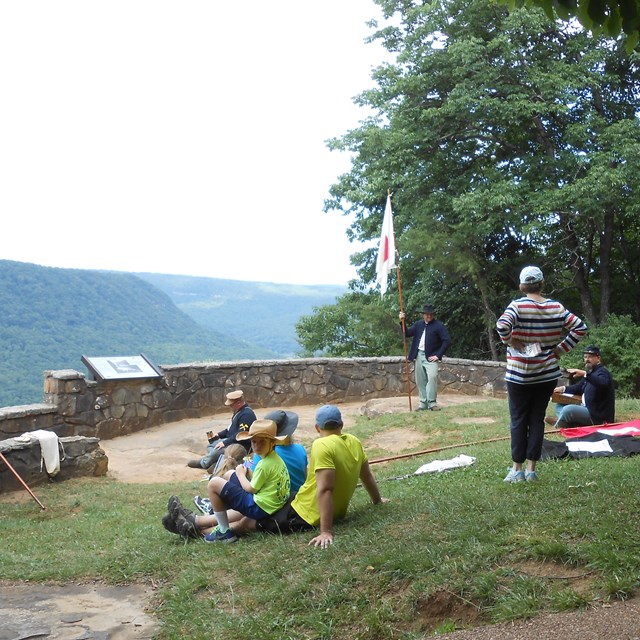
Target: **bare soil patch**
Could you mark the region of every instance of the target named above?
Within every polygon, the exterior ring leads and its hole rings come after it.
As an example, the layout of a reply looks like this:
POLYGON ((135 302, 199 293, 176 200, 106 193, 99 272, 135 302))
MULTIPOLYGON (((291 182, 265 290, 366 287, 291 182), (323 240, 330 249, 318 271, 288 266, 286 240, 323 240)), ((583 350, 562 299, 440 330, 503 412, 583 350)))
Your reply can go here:
POLYGON ((399 453, 414 449, 422 443, 425 439, 423 434, 412 429, 395 428, 384 432, 379 433, 367 439, 364 444, 366 449, 382 449, 392 454, 399 453))
POLYGON ((459 425, 472 424, 492 424, 496 421, 492 418, 488 417, 465 417, 459 418, 453 420, 454 423, 459 425))

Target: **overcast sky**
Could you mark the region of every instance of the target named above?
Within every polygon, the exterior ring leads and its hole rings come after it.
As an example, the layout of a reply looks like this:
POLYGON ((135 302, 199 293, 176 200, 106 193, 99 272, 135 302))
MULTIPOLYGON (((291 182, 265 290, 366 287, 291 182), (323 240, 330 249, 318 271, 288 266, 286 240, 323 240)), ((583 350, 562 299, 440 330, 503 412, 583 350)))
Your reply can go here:
POLYGON ((325 0, 321 4, 296 1, 227 3, 212 1, 167 2, 163 0, 39 0, 19 0, 0 3, 0 81, 2 89, 0 128, 0 207, 4 228, 0 258, 60 267, 138 271, 301 284, 346 284, 356 274, 348 258, 357 248, 346 240, 347 219, 321 210, 330 186, 349 166, 348 157, 326 150, 325 140, 345 133, 367 115, 352 104, 352 97, 372 84, 369 73, 383 59, 379 46, 363 43, 369 32, 366 21, 379 14, 372 0, 325 0))

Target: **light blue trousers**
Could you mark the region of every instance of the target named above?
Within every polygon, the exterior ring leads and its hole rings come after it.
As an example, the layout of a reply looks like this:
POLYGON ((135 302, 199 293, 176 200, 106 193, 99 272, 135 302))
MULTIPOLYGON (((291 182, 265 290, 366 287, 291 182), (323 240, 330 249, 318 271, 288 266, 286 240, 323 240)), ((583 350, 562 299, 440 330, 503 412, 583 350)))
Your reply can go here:
POLYGON ((437 397, 439 361, 430 362, 426 359, 424 351, 419 351, 415 363, 415 374, 419 397, 419 407, 426 410, 436 404, 437 397))

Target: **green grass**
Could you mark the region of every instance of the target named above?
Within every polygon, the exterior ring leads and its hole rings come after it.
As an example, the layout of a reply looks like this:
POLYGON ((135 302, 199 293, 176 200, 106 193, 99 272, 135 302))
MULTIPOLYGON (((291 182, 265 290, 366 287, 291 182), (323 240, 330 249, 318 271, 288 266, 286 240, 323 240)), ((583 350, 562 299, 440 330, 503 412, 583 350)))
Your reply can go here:
MULTIPOLYGON (((637 551, 640 516, 636 505, 640 489, 640 457, 541 462, 538 484, 507 485, 501 481, 509 464, 509 444, 507 439, 372 466, 388 504, 372 507, 364 490, 357 488, 348 518, 335 526, 335 546, 324 551, 308 547, 309 533, 281 538, 256 534, 230 546, 185 542, 165 531, 160 524, 168 496, 175 492, 186 504, 204 488, 200 482, 146 485, 123 484, 107 479, 75 480, 36 487, 36 493, 47 509, 42 512, 34 501, 2 499, 0 579, 39 582, 77 582, 99 579, 112 584, 144 582, 158 586, 152 611, 163 623, 162 638, 327 639, 335 637, 413 639, 470 625, 535 616, 540 611, 561 611, 583 607, 595 599, 629 598, 640 587, 640 555, 637 551), (429 460, 453 457, 461 452, 478 458, 473 466, 444 473, 398 479, 429 460)), ((411 428, 425 435, 416 450, 508 436, 508 416, 505 402, 493 401, 447 409, 439 413, 415 413, 360 420, 353 431, 365 441, 386 429, 411 428), (493 416, 494 424, 455 424, 456 418, 493 416)), ((621 420, 637 415, 637 401, 620 401, 618 411, 621 420)))

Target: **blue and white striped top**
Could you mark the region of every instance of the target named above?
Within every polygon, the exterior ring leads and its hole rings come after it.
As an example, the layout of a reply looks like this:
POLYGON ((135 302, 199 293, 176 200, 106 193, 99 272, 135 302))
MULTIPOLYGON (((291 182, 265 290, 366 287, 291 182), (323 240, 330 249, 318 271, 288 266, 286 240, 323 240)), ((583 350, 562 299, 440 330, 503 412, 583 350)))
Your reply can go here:
POLYGON ((580 318, 564 308, 559 302, 549 299, 538 302, 527 297, 523 297, 511 302, 497 321, 496 326, 501 341, 506 344, 512 339, 516 339, 525 344, 539 343, 543 346, 541 355, 527 357, 512 347, 507 348, 507 367, 505 381, 523 384, 536 384, 556 380, 561 376, 558 353, 571 351, 584 336, 588 327, 580 318))

